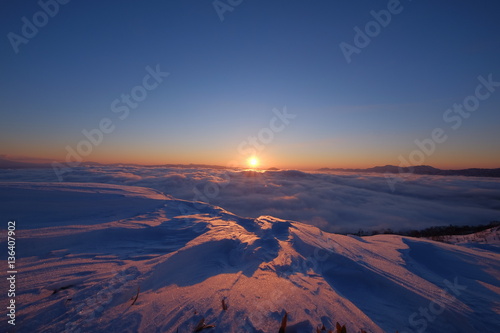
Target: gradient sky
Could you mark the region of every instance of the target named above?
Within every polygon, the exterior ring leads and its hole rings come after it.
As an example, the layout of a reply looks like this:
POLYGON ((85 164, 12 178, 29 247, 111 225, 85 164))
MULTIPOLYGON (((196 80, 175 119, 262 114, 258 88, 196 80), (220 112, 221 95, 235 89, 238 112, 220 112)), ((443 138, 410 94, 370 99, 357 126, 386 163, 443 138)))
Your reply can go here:
POLYGON ((276 108, 297 115, 258 152, 262 166, 287 168, 360 167, 400 163, 399 156, 407 158, 418 148, 413 141, 429 139, 434 128, 441 128, 448 137, 444 143, 437 143, 433 153, 424 156, 423 163, 443 168, 500 167, 500 86, 479 103, 479 107, 454 130, 455 121, 444 122, 445 111, 475 93, 479 75, 500 82, 500 3, 496 1, 400 1, 399 12, 348 63, 339 46, 342 42, 354 45, 355 27, 364 30, 367 23, 374 20, 370 12, 388 9, 388 1, 281 1, 247 0, 225 12, 221 21, 212 1, 72 1, 59 7, 59 11, 15 52, 8 34, 22 35, 23 17, 43 19, 38 1, 9 1, 1 3, 0 84, 0 154, 15 158, 30 158, 64 161, 68 146, 74 149, 85 138, 81 131, 96 129, 103 118, 110 118, 114 128, 82 161, 136 163, 200 163, 226 165, 232 161, 245 162, 249 146, 241 145, 251 136, 263 135, 265 139, 276 108), (156 65, 169 74, 123 121, 111 108, 112 102, 142 84, 147 65, 155 69, 156 65))

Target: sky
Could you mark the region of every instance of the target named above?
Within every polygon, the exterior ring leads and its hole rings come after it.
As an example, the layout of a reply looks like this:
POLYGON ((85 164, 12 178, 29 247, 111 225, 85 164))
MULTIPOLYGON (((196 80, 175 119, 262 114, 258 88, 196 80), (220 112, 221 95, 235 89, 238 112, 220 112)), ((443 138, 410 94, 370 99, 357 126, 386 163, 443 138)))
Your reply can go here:
POLYGON ((262 0, 176 1, 10 1, 0 4, 0 72, 0 153, 4 158, 52 161, 77 164, 83 162, 155 164, 172 163, 193 163, 223 165, 245 165, 247 159, 255 154, 262 167, 310 169, 323 167, 358 168, 380 165, 424 164, 442 168, 500 167, 500 38, 499 3, 495 1, 314 1, 266 1, 262 0))

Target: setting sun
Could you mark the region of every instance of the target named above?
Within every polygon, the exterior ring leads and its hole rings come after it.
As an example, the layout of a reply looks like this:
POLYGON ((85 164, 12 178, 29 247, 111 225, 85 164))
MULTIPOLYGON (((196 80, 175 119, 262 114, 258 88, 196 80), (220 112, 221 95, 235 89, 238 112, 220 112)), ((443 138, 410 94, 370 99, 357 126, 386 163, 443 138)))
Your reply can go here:
POLYGON ((259 161, 256 157, 252 157, 248 159, 248 165, 251 167, 257 167, 259 165, 259 161))

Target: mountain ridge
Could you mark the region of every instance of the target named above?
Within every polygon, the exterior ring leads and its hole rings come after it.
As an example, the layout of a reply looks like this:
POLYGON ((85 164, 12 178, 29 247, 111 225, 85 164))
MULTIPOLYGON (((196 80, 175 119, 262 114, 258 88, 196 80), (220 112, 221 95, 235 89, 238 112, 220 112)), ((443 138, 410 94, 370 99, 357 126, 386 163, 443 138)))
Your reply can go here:
POLYGON ((489 250, 471 245, 455 245, 395 235, 361 237, 328 233, 308 224, 265 216, 254 218, 241 217, 211 204, 176 199, 147 188, 93 183, 52 183, 6 182, 0 184, 0 194, 10 194, 21 187, 25 205, 33 208, 22 218, 22 236, 19 240, 18 265, 23 266, 18 297, 24 304, 18 318, 17 332, 50 331, 57 332, 78 330, 116 332, 193 332, 200 323, 215 326, 211 332, 244 332, 253 333, 278 332, 282 318, 287 312, 288 322, 286 332, 309 333, 324 325, 330 329, 337 322, 347 326, 347 332, 413 332, 427 329, 437 332, 468 331, 490 331, 500 324, 495 308, 498 300, 500 267, 498 244, 491 244, 489 250), (73 218, 73 205, 82 199, 83 194, 91 201, 85 216, 74 224, 67 220, 73 218), (42 215, 35 204, 48 195, 55 202, 64 199, 65 205, 49 208, 42 215), (101 208, 106 208, 106 219, 97 222, 94 217, 101 208), (431 321, 418 311, 422 308, 433 313, 431 321), (63 223, 54 223, 53 212, 58 212, 63 223), (138 205, 131 205, 122 200, 131 200, 138 205))
POLYGON ((392 165, 387 165, 383 166, 377 166, 363 169, 347 168, 323 168, 317 169, 317 171, 326 172, 334 171, 349 172, 359 172, 357 173, 368 172, 374 173, 403 174, 432 175, 447 176, 459 176, 482 177, 500 177, 500 168, 496 168, 492 169, 488 168, 480 168, 454 169, 441 169, 426 165, 421 165, 409 167, 400 167, 392 165))

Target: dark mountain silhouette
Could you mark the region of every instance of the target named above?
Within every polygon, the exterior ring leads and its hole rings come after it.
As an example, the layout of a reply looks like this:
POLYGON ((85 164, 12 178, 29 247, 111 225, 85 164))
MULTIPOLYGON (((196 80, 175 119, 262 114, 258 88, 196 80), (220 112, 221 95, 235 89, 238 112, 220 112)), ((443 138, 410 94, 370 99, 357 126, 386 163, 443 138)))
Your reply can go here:
POLYGON ((448 170, 435 168, 431 166, 423 165, 408 167, 400 167, 392 165, 388 165, 384 166, 378 166, 370 168, 362 169, 327 168, 318 169, 318 171, 328 172, 331 171, 354 172, 362 172, 385 173, 394 173, 392 174, 409 173, 423 175, 457 176, 487 177, 500 177, 500 168, 493 169, 473 168, 454 170, 448 170))

